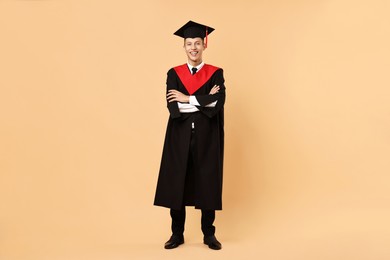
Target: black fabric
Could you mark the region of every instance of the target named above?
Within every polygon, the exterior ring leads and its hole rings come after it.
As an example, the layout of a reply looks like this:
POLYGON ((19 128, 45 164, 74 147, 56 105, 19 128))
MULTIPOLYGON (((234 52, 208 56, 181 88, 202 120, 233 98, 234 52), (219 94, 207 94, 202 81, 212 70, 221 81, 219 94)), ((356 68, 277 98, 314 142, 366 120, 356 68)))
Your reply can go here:
POLYGON ((185 223, 186 213, 185 207, 184 207, 180 210, 176 210, 172 209, 170 210, 170 214, 172 219, 171 230, 172 230, 172 234, 178 236, 183 236, 184 231, 185 227, 185 223))
POLYGON ((215 234, 215 226, 213 225, 215 218, 215 211, 213 210, 202 210, 201 227, 203 233, 205 237, 211 236, 215 234))
MULTIPOLYGON (((172 209, 170 210, 170 214, 172 219, 171 230, 172 230, 172 234, 178 236, 183 236, 183 235, 185 228, 186 210, 184 206, 181 210, 176 210, 172 209)), ((213 210, 202 210, 201 225, 201 229, 205 237, 211 236, 215 234, 215 227, 213 224, 215 220, 215 211, 213 210)))
POLYGON ((194 75, 197 71, 198 69, 195 67, 193 67, 192 70, 192 75, 194 75))
POLYGON ((196 37, 205 38, 206 36, 206 29, 208 34, 211 34, 214 30, 214 28, 201 24, 191 21, 189 21, 173 34, 183 38, 198 38, 196 37))
MULTIPOLYGON (((180 113, 177 102, 172 102, 167 104, 170 113, 165 138, 163 151, 155 197, 154 205, 180 210, 184 204, 186 206, 194 206, 198 209, 209 210, 222 210, 222 204, 223 158, 224 142, 224 116, 225 90, 223 74, 223 70, 219 68, 201 88, 197 90, 194 94, 201 106, 198 107, 199 112, 191 113, 180 113), (219 94, 209 95, 210 90, 215 84, 220 86, 219 94), (204 107, 214 101, 218 101, 215 107, 204 107), (195 125, 195 134, 191 133, 192 121, 195 125), (188 167, 191 158, 194 166, 188 167)), ((169 89, 176 89, 188 96, 188 92, 178 77, 174 69, 172 69, 168 72, 167 83, 167 93, 169 89)))
MULTIPOLYGON (((195 184, 194 179, 196 172, 193 170, 195 169, 194 164, 196 163, 194 155, 196 154, 196 138, 195 140, 196 132, 196 127, 191 130, 190 152, 188 158, 187 173, 185 182, 184 197, 184 205, 192 205, 194 204, 195 184)), ((170 214, 172 219, 172 223, 171 227, 173 235, 182 236, 184 232, 185 226, 186 210, 184 206, 179 210, 171 209, 170 214)), ((215 227, 213 225, 215 218, 215 210, 202 210, 201 227, 204 236, 214 235, 215 231, 215 227)))
POLYGON ((188 157, 187 170, 185 180, 184 195, 183 197, 184 205, 195 205, 195 204, 196 198, 195 200, 196 187, 195 182, 196 184, 197 169, 196 164, 197 166, 196 155, 196 129, 192 127, 191 131, 191 135, 190 146, 188 157))

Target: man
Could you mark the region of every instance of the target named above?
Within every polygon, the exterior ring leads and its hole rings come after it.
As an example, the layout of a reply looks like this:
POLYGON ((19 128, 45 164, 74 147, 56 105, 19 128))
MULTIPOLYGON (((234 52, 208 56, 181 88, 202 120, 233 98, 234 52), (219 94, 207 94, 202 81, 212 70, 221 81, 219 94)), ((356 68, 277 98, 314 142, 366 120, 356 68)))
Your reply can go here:
POLYGON ((187 63, 170 69, 167 75, 167 104, 170 115, 167 127, 154 205, 170 208, 170 213, 172 220, 172 235, 165 245, 165 249, 173 249, 184 243, 185 206, 194 206, 202 211, 201 226, 204 237, 203 242, 211 249, 218 250, 222 248, 221 244, 215 236, 215 228, 213 224, 215 219, 215 210, 222 210, 222 186, 224 135, 224 114, 223 109, 225 101, 225 91, 223 69, 203 63, 202 55, 207 46, 208 35, 215 29, 201 24, 190 21, 173 34, 184 38, 184 47, 187 57, 187 63))

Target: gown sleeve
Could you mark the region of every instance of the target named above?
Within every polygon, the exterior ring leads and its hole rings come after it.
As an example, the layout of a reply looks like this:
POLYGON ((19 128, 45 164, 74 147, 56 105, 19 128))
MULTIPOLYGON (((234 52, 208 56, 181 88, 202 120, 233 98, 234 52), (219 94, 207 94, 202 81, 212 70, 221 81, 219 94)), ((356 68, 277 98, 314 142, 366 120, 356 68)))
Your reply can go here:
MULTIPOLYGON (((167 72, 166 90, 166 94, 168 94, 168 91, 172 89, 178 89, 178 84, 175 76, 173 75, 175 74, 173 69, 172 69, 167 72)), ((181 114, 178 106, 178 102, 176 101, 170 102, 169 103, 167 99, 167 105, 170 115, 171 118, 177 118, 181 117, 181 114)))
POLYGON ((225 102, 226 96, 226 88, 224 84, 223 70, 221 69, 220 69, 215 72, 214 79, 212 83, 213 86, 217 84, 220 88, 219 92, 213 95, 205 94, 207 95, 195 95, 196 98, 199 104, 198 109, 205 114, 210 118, 216 115, 223 107, 225 102), (208 105, 214 102, 217 101, 215 107, 205 107, 208 105))

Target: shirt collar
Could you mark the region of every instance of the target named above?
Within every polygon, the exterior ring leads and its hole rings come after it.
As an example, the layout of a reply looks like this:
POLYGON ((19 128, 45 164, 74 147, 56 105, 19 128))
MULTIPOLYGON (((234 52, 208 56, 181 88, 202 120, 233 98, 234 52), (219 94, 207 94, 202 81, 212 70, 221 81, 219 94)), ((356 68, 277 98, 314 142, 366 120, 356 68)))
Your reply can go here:
MULTIPOLYGON (((205 63, 202 61, 197 67, 196 65, 197 71, 197 72, 203 67, 205 63)), ((193 67, 195 67, 191 65, 187 62, 188 67, 191 72, 193 67)))

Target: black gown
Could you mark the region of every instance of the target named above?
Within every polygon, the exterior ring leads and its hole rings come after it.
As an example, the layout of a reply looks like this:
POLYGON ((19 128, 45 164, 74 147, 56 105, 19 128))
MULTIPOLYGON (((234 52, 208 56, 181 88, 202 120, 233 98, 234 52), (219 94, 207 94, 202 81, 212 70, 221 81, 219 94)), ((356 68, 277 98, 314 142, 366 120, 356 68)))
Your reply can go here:
POLYGON ((224 116, 225 90, 223 73, 222 69, 206 64, 195 75, 191 75, 186 63, 185 64, 171 69, 167 72, 167 90, 175 89, 187 95, 194 95, 201 106, 198 106, 199 112, 189 113, 180 113, 177 102, 166 103, 170 114, 168 122, 158 180, 155 196, 154 205, 179 210, 184 206, 194 206, 198 209, 213 210, 222 210, 223 155, 224 151, 224 116), (210 90, 215 85, 221 86, 219 92, 213 95, 209 95, 210 90), (205 107, 214 101, 218 101, 215 107, 205 107), (193 164, 188 165, 190 150, 193 164), (193 122, 195 127, 195 132, 191 135, 193 122))

